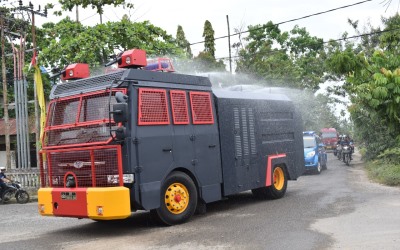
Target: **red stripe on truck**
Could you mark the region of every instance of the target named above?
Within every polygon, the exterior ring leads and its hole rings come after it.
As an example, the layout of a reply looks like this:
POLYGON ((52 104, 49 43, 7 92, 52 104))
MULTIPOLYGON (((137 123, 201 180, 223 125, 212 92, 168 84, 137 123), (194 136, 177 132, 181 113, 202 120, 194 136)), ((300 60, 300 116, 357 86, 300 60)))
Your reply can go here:
POLYGON ((284 152, 283 154, 269 155, 268 157, 266 169, 266 186, 271 186, 273 181, 272 172, 272 160, 278 158, 286 157, 286 155, 284 152))

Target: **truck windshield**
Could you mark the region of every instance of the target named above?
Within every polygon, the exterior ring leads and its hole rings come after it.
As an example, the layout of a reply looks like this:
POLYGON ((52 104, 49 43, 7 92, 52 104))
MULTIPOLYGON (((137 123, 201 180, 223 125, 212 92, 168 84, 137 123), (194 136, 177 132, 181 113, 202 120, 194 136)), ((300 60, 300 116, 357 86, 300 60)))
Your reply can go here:
POLYGON ((336 138, 337 136, 338 135, 334 132, 323 132, 322 135, 323 138, 336 138))
MULTIPOLYGON (((110 121, 108 110, 109 94, 108 90, 99 92, 87 93, 67 98, 53 100, 49 106, 49 114, 46 129, 44 145, 52 147, 66 145, 80 144, 84 143, 99 144, 107 144, 111 139, 109 128, 110 124, 113 130, 118 126, 112 119, 110 121)), ((115 98, 111 98, 111 105, 115 103, 115 98)), ((111 95, 115 95, 116 88, 111 95)))
POLYGON ((314 138, 312 137, 303 137, 304 144, 304 148, 314 148, 316 146, 316 142, 314 138))

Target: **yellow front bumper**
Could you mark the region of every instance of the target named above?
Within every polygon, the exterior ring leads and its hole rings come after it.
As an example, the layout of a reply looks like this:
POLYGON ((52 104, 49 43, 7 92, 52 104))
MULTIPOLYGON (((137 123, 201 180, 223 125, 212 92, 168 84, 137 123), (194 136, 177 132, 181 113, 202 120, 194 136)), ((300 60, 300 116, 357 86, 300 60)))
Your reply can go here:
POLYGON ((123 219, 131 216, 130 197, 129 189, 124 187, 108 187, 106 188, 40 188, 38 192, 38 205, 39 213, 44 216, 60 216, 65 217, 88 218, 98 220, 106 220, 123 219))

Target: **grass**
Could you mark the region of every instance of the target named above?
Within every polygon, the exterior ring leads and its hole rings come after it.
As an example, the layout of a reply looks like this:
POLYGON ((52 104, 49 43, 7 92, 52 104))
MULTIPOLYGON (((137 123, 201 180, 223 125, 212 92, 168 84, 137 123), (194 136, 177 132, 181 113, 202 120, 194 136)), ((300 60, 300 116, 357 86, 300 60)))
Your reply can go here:
POLYGON ((373 160, 366 163, 366 169, 369 177, 376 182, 390 186, 400 186, 400 163, 396 164, 390 163, 388 163, 384 160, 373 160))

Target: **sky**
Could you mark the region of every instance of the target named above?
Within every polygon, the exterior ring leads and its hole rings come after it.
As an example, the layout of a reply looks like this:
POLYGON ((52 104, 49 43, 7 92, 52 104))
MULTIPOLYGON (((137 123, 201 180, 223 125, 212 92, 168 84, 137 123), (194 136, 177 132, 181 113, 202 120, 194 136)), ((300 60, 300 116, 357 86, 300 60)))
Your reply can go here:
MULTIPOLYGON (((243 1, 235 0, 216 0, 186 1, 180 0, 166 1, 154 0, 150 1, 142 0, 126 0, 134 4, 134 8, 129 14, 127 10, 108 6, 103 16, 103 22, 120 20, 124 14, 128 14, 132 21, 140 22, 147 21, 165 30, 175 37, 178 25, 182 26, 187 39, 191 44, 203 41, 204 24, 206 20, 210 22, 215 32, 215 38, 228 35, 227 16, 229 17, 230 31, 232 35, 238 31, 247 31, 249 25, 265 24, 269 21, 279 23, 338 8, 341 9, 280 25, 279 28, 283 31, 290 31, 295 25, 306 28, 310 35, 322 38, 326 41, 330 39, 339 39, 344 32, 348 32, 349 36, 357 35, 347 22, 347 19, 358 20, 360 27, 370 23, 375 27, 381 25, 381 17, 391 17, 400 10, 400 0, 374 0, 346 8, 341 7, 358 3, 366 0, 250 0, 243 1)), ((99 15, 91 8, 83 9, 79 8, 79 18, 82 24, 92 26, 100 22, 99 15)), ((217 59, 224 58, 229 71, 229 63, 227 59, 229 55, 228 38, 215 40, 217 59)), ((68 15, 75 21, 75 9, 71 12, 65 12, 63 17, 55 17, 50 10, 47 18, 37 16, 35 20, 38 27, 47 22, 56 22, 68 15)), ((31 0, 36 10, 39 4, 43 6, 47 3, 54 3, 57 11, 61 8, 57 0, 31 0)), ((191 46, 192 51, 195 56, 204 49, 204 44, 200 43, 191 46)), ((17 6, 18 0, 0 0, 0 5, 17 6)), ((238 42, 238 36, 232 36, 230 44, 238 42)), ((27 6, 30 0, 23 0, 23 5, 27 6)), ((232 50, 232 57, 236 52, 232 50)))
MULTIPOLYGON (((153 24, 165 30, 175 37, 178 25, 182 26, 187 39, 191 44, 203 41, 202 35, 205 21, 210 21, 215 32, 215 38, 228 35, 227 16, 229 17, 230 30, 231 34, 238 33, 234 30, 247 31, 249 25, 265 24, 269 21, 277 23, 286 21, 360 2, 365 0, 248 0, 244 1, 232 0, 216 0, 186 1, 180 0, 166 1, 154 0, 150 1, 140 0, 127 0, 135 5, 129 14, 125 9, 107 6, 103 18, 103 22, 120 20, 124 14, 130 15, 132 21, 140 22, 148 20, 153 24)), ((347 23, 347 19, 359 20, 359 24, 363 25, 371 22, 375 27, 381 24, 380 20, 382 16, 386 17, 394 15, 399 9, 400 0, 373 0, 365 3, 296 21, 290 22, 279 26, 282 31, 289 31, 296 25, 306 28, 310 35, 319 37, 325 40, 339 38, 343 32, 347 31, 350 36, 356 34, 347 23), (389 7, 385 4, 390 2, 389 7)), ((91 26, 99 23, 99 15, 90 8, 78 10, 80 21, 85 25, 91 26)), ((227 58, 229 55, 228 38, 216 39, 216 58, 227 58)), ((36 24, 39 26, 45 22, 57 22, 60 18, 52 15, 51 10, 47 18, 36 16, 36 24)), ((43 6, 47 3, 55 3, 55 9, 60 9, 60 5, 57 0, 36 0, 32 2, 37 10, 39 4, 43 6)), ((195 56, 205 48, 203 43, 190 46, 195 56)), ((14 0, 0 1, 0 5, 18 5, 18 1, 14 0)), ((65 13, 75 20, 75 10, 65 13)), ((238 42, 238 36, 232 36, 230 43, 238 42)), ((23 0, 24 6, 28 6, 29 0, 23 0)), ((231 51, 233 56, 235 51, 231 51)))

